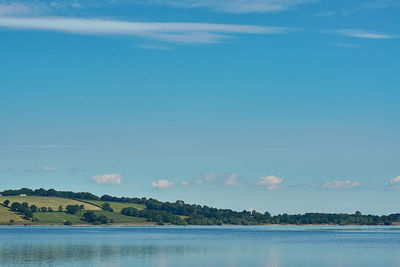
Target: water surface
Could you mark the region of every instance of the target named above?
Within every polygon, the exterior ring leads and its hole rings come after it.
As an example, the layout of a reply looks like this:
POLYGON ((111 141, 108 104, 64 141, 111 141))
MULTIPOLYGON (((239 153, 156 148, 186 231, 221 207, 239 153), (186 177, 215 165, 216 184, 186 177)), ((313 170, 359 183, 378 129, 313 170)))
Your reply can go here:
POLYGON ((291 226, 240 226, 196 227, 10 227, 0 227, 0 266, 105 266, 109 267, 120 266, 188 266, 192 267, 199 266, 271 266, 275 267, 294 266, 400 266, 400 227, 387 227, 291 226))

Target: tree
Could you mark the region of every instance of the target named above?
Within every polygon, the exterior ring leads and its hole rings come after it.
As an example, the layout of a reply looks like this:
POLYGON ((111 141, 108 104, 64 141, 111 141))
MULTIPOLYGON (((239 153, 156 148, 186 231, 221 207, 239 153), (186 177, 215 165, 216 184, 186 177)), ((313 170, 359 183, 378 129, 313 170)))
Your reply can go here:
POLYGON ((38 211, 38 207, 36 205, 32 205, 30 208, 31 212, 37 212, 38 211))
POLYGON ((26 210, 28 211, 24 212, 24 218, 28 220, 31 219, 32 219, 33 222, 33 214, 30 210, 26 210))
POLYGON ((60 212, 63 212, 63 208, 61 204, 58 208, 59 213, 60 212))
POLYGON ((10 202, 8 199, 3 202, 4 206, 9 207, 7 206, 11 203, 10 202))
POLYGON ((47 208, 46 207, 42 207, 40 208, 41 212, 46 212, 47 210, 47 208))
POLYGON ((100 215, 97 219, 97 221, 101 224, 107 224, 108 222, 108 218, 104 215, 100 215))
POLYGON ((10 210, 17 211, 20 209, 21 205, 19 202, 14 202, 12 203, 10 208, 12 209, 10 210))
POLYGON ((111 203, 106 202, 102 204, 102 209, 106 211, 113 212, 113 210, 110 204, 111 203))
POLYGON ((76 215, 74 214, 78 213, 79 210, 79 206, 77 205, 70 205, 66 206, 66 212, 69 214, 76 215))
POLYGON ((97 218, 97 217, 93 211, 88 211, 83 214, 83 218, 85 221, 93 223, 96 222, 97 218))
POLYGON ((53 212, 54 211, 52 207, 48 207, 47 210, 49 212, 53 212))

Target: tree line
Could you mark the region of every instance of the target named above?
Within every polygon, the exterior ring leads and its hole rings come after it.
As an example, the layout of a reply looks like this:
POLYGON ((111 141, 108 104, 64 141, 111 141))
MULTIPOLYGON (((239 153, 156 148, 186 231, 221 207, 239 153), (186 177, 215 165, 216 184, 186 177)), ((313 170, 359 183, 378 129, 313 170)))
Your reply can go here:
MULTIPOLYGON (((122 209, 121 214, 131 216, 145 218, 150 222, 155 222, 159 224, 166 223, 180 225, 220 225, 224 224, 239 225, 280 224, 293 224, 297 225, 316 224, 329 224, 348 225, 352 224, 369 225, 390 225, 394 223, 400 223, 400 213, 380 216, 376 215, 364 215, 358 211, 353 214, 329 213, 310 213, 290 215, 286 214, 272 215, 268 212, 261 213, 256 211, 234 211, 230 209, 221 209, 193 204, 187 204, 181 200, 174 202, 162 202, 152 198, 138 198, 118 197, 107 195, 99 197, 90 193, 84 192, 76 193, 68 191, 61 191, 40 189, 34 190, 24 188, 19 190, 7 190, 1 193, 3 196, 12 194, 17 195, 21 194, 47 196, 54 196, 87 200, 99 200, 107 202, 102 205, 103 210, 112 211, 112 209, 108 202, 113 202, 132 203, 145 205, 146 210, 138 210, 132 207, 122 209)), ((98 219, 94 220, 93 214, 89 214, 85 220, 93 222, 105 220, 98 219)))

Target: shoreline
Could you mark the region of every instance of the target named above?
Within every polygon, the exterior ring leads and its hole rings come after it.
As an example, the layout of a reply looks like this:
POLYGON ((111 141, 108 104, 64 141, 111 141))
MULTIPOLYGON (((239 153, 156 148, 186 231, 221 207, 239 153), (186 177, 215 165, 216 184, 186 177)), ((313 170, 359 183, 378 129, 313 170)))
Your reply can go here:
POLYGON ((81 223, 83 224, 74 224, 70 225, 58 224, 53 223, 49 224, 42 223, 36 224, 35 223, 31 224, 21 224, 15 223, 13 224, 0 224, 0 227, 11 227, 15 226, 20 227, 48 227, 50 226, 59 227, 59 226, 66 227, 120 227, 141 226, 146 227, 150 226, 155 227, 222 227, 226 226, 241 227, 246 227, 269 226, 273 226, 277 227, 282 226, 296 226, 300 227, 315 226, 333 226, 337 227, 358 226, 363 227, 367 226, 372 227, 387 227, 400 226, 400 223, 395 223, 391 225, 386 225, 382 224, 378 225, 354 224, 343 225, 337 224, 305 224, 301 225, 293 224, 268 224, 246 225, 235 225, 231 224, 217 225, 173 225, 171 224, 159 225, 156 223, 124 223, 104 224, 98 225, 81 223))

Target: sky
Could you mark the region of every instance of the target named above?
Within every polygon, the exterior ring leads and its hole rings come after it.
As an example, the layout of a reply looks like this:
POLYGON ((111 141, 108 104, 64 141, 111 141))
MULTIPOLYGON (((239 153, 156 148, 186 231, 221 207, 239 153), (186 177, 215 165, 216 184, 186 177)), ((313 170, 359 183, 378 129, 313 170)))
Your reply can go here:
POLYGON ((0 190, 13 189, 24 187, 79 191, 133 197, 151 197, 164 201, 182 200, 186 202, 238 210, 268 211, 272 213, 337 212, 353 213, 358 210, 365 214, 399 213, 400 180, 400 2, 388 0, 218 0, 176 0, 42 1, 0 1, 0 190))

